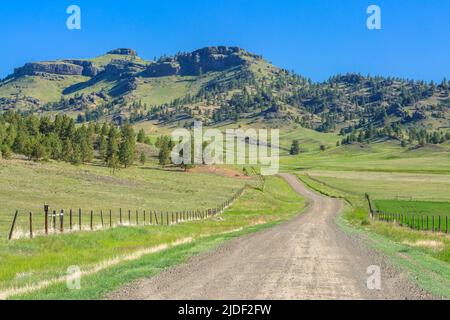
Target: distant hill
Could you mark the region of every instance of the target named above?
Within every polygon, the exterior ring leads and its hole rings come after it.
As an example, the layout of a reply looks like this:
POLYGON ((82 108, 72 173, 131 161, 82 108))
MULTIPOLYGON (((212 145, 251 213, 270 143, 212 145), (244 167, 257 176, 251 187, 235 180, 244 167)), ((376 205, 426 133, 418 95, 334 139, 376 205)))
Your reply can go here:
POLYGON ((116 49, 94 59, 67 59, 54 61, 26 63, 0 82, 0 111, 15 110, 34 113, 46 113, 63 112, 75 117, 80 122, 105 119, 119 122, 130 121, 157 120, 161 123, 179 122, 189 126, 195 118, 210 124, 226 122, 238 122, 244 118, 253 118, 271 123, 298 123, 305 127, 319 131, 348 133, 361 128, 373 127, 382 128, 391 125, 432 130, 448 128, 450 123, 450 81, 444 80, 438 84, 403 79, 365 76, 354 74, 337 75, 322 83, 314 83, 305 78, 272 65, 261 56, 250 53, 238 47, 217 46, 200 49, 189 53, 181 52, 173 56, 164 56, 154 61, 147 61, 139 57, 135 50, 124 48, 116 49))

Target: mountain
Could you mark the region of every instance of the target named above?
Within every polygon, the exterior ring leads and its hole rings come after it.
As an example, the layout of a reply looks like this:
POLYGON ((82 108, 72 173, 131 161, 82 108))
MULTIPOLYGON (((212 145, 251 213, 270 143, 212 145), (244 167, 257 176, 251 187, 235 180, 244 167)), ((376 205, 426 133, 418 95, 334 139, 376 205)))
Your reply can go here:
POLYGON ((322 83, 314 83, 305 78, 272 65, 262 57, 237 47, 216 46, 203 48, 192 52, 182 52, 150 61, 140 58, 133 49, 119 48, 92 59, 66 59, 54 61, 26 63, 0 82, 0 110, 15 110, 34 113, 46 113, 63 112, 76 117, 79 122, 106 119, 122 122, 126 120, 133 122, 157 119, 160 123, 179 122, 189 125, 194 118, 210 124, 225 122, 237 122, 243 118, 253 118, 280 124, 294 122, 319 131, 340 131, 346 134, 362 128, 411 127, 432 130, 449 128, 450 119, 450 82, 444 80, 439 84, 388 77, 375 77, 352 74, 337 75, 322 83))

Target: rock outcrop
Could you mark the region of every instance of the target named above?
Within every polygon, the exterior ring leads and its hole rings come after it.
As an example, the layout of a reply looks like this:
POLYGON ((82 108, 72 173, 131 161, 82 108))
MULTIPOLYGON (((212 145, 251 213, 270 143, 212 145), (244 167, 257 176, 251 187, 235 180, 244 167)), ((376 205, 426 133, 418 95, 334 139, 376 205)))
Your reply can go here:
POLYGON ((23 67, 15 69, 14 75, 18 77, 19 76, 32 75, 37 75, 43 73, 47 73, 63 75, 83 75, 83 67, 75 64, 60 62, 45 62, 43 63, 26 63, 23 67))
POLYGON ((146 66, 142 64, 131 61, 123 60, 119 59, 115 59, 111 61, 111 63, 106 66, 104 72, 107 76, 127 76, 142 72, 146 69, 146 66))
POLYGON ((136 51, 132 49, 124 48, 117 48, 119 49, 112 50, 108 52, 107 53, 107 54, 111 54, 124 55, 136 56, 138 55, 136 51))
POLYGON ((83 67, 82 75, 92 77, 96 76, 99 72, 100 70, 94 66, 92 62, 91 61, 83 60, 64 60, 64 62, 77 65, 83 67))
POLYGON ((144 73, 144 76, 153 77, 158 77, 176 75, 180 74, 181 68, 179 63, 175 61, 169 61, 165 62, 160 62, 150 65, 144 73))
POLYGON ((197 75, 208 72, 217 71, 222 71, 229 68, 246 65, 249 59, 259 59, 262 57, 251 54, 237 47, 231 47, 219 46, 217 47, 208 47, 197 50, 191 53, 182 53, 170 58, 166 58, 150 65, 145 72, 146 76, 156 77, 174 75, 197 75))
POLYGON ((93 66, 92 62, 81 60, 63 60, 65 61, 45 62, 28 63, 20 68, 16 68, 14 72, 14 76, 18 77, 28 75, 38 75, 44 73, 54 74, 61 75, 81 75, 93 77, 97 74, 99 70, 93 66))

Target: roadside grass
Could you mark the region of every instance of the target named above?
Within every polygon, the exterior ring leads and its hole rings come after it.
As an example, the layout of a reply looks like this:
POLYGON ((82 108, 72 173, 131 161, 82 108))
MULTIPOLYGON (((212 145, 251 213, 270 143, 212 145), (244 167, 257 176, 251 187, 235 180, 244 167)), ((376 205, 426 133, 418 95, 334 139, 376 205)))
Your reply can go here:
POLYGON ((143 278, 148 278, 157 275, 166 269, 185 262, 191 257, 212 249, 229 240, 252 232, 256 232, 273 226, 280 222, 273 222, 265 224, 246 228, 239 231, 216 235, 211 236, 196 240, 190 243, 179 245, 157 253, 146 255, 139 259, 125 262, 89 276, 83 276, 81 280, 81 290, 69 290, 65 282, 58 283, 41 290, 35 291, 25 294, 13 296, 9 299, 16 300, 95 300, 102 299, 109 293, 130 282, 143 278))
MULTIPOLYGON (((329 196, 345 199, 347 203, 343 214, 337 218, 337 222, 346 233, 359 235, 367 244, 383 253, 394 265, 407 271, 410 279, 424 289, 440 297, 450 298, 450 269, 448 265, 450 261, 450 237, 444 234, 429 232, 417 231, 394 224, 371 220, 369 216, 368 204, 363 195, 357 192, 347 193, 342 189, 343 185, 339 184, 336 188, 329 180, 313 178, 305 173, 297 173, 300 179, 312 189, 329 196)), ((360 185, 360 193, 364 193, 364 188, 360 185)))
MULTIPOLYGON (((423 250, 422 246, 412 246, 411 244, 415 241, 423 243, 424 235, 414 231, 406 230, 397 226, 390 224, 376 222, 374 227, 366 228, 360 227, 355 229, 344 216, 340 216, 337 220, 341 228, 348 234, 355 234, 364 239, 365 243, 371 247, 383 253, 395 266, 407 271, 411 281, 418 284, 418 286, 439 297, 446 299, 450 299, 450 273, 448 251, 438 251, 434 257, 428 250, 423 250)), ((428 233, 425 237, 429 237, 430 243, 435 243, 436 238, 428 233)), ((449 247, 448 239, 445 246, 449 247)))
POLYGON ((141 166, 136 166, 111 173, 110 169, 99 165, 86 165, 74 166, 66 163, 50 162, 37 163, 23 160, 0 160, 0 246, 4 246, 7 238, 15 210, 19 210, 20 214, 17 229, 27 230, 28 214, 31 210, 34 214, 36 229, 43 229, 43 204, 49 204, 51 210, 65 209, 66 214, 70 208, 77 210, 81 207, 86 215, 89 210, 94 210, 97 224, 100 210, 112 210, 116 220, 120 207, 124 210, 152 210, 175 211, 202 209, 214 207, 228 199, 238 190, 247 183, 252 183, 252 179, 243 179, 210 173, 189 173, 177 170, 163 170, 156 165, 148 164, 141 166))
POLYGON ((137 277, 149 276, 194 254, 212 247, 242 232, 254 231, 264 226, 287 220, 304 208, 305 202, 285 181, 277 177, 271 177, 266 180, 266 187, 264 192, 249 187, 244 195, 222 215, 202 221, 193 221, 171 226, 122 227, 105 231, 89 233, 68 234, 55 237, 40 237, 33 240, 17 240, 1 248, 0 293, 12 288, 22 288, 35 285, 42 281, 63 277, 68 267, 75 265, 80 267, 82 271, 89 273, 104 260, 123 257, 137 251, 155 247, 162 244, 172 244, 184 239, 193 239, 191 243, 171 248, 160 253, 149 254, 135 261, 117 264, 111 267, 128 271, 117 274, 117 269, 107 268, 83 279, 84 283, 81 291, 72 292, 57 284, 20 298, 98 298, 103 294, 137 277))

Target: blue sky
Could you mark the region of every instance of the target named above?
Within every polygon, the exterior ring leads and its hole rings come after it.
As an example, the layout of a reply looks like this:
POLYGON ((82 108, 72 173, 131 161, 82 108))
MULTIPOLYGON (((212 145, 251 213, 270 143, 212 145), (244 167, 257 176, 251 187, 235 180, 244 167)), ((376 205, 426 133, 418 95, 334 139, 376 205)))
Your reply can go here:
POLYGON ((136 49, 142 57, 148 59, 165 54, 173 54, 179 51, 189 51, 209 45, 236 45, 263 56, 276 65, 296 72, 317 81, 324 80, 335 73, 354 72, 398 76, 408 78, 440 81, 444 77, 450 78, 450 1, 446 0, 279 0, 173 0, 169 1, 137 0, 124 1, 104 0, 36 0, 22 1, 2 0, 0 4, 0 79, 26 62, 64 58, 87 58, 99 55, 116 47, 128 47, 136 49), (82 29, 69 31, 66 27, 66 8, 73 4, 80 5, 82 16, 82 29), (368 30, 366 26, 367 15, 366 10, 371 3, 382 7, 382 30, 368 30))

